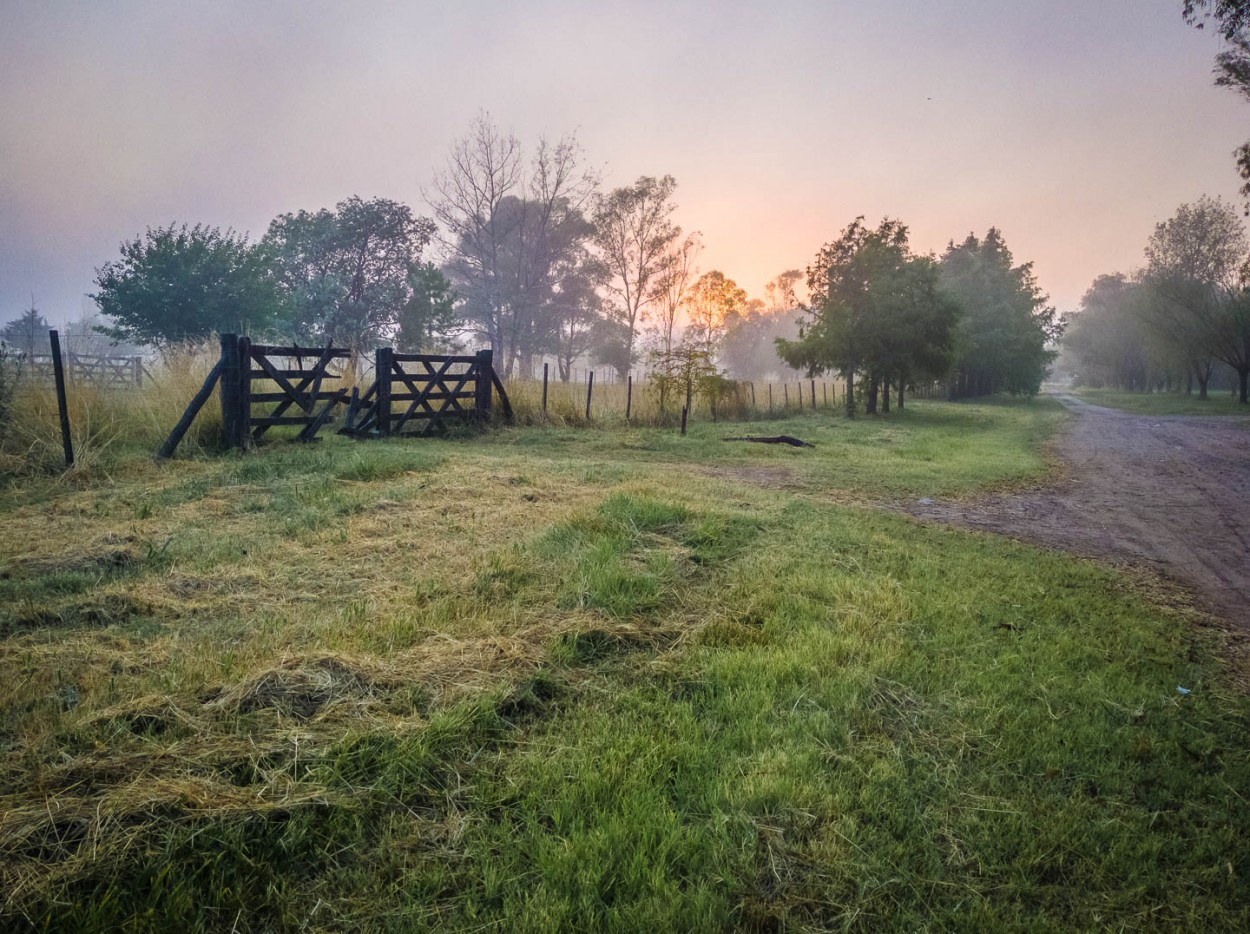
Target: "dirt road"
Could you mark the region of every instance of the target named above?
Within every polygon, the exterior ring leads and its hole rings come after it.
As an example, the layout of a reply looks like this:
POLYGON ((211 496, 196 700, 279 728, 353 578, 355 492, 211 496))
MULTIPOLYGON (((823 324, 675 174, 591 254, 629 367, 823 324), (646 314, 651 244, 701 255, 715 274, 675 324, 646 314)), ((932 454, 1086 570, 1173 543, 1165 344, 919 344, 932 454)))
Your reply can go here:
POLYGON ((1068 394, 1056 397, 1078 416, 1056 441, 1056 451, 1065 469, 1055 485, 1027 493, 998 496, 975 503, 923 502, 906 505, 906 511, 919 518, 959 524, 1086 555, 1149 568, 1188 587, 1210 611, 1250 629, 1250 419, 1140 416, 1088 404, 1068 394))

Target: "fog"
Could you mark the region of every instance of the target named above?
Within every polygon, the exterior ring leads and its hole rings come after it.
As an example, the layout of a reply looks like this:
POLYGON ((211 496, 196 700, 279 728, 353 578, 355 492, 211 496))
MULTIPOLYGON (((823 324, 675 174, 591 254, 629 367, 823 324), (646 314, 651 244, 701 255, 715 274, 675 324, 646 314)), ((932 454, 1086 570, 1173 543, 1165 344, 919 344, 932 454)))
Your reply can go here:
POLYGON ((353 194, 397 199, 426 214, 422 193, 451 143, 481 109, 525 140, 574 131, 609 186, 668 172, 678 179, 679 223, 704 236, 703 268, 721 268, 755 296, 778 271, 807 264, 818 247, 857 214, 902 217, 918 250, 941 250, 949 239, 998 226, 1060 308, 1074 307, 1095 274, 1132 266, 1151 227, 1181 202, 1205 193, 1235 197, 1237 181, 1230 153, 1245 137, 1245 105, 1209 82, 1217 37, 1185 27, 1175 1, 1036 4, 901 1, 884 9, 809 3, 631 3, 603 7, 570 2, 419 4, 365 3, 122 2, 105 5, 5 1, 0 10, 0 318, 11 319, 34 300, 53 323, 79 316, 96 267, 116 256, 119 242, 157 224, 204 222, 260 234, 278 212, 327 206, 353 194))

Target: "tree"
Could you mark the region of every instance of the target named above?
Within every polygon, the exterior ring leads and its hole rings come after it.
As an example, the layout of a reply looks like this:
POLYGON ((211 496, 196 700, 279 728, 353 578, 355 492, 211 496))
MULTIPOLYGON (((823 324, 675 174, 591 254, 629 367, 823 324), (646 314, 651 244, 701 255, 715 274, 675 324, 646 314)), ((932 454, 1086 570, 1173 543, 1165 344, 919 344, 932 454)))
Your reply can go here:
POLYGON ((627 373, 633 362, 635 337, 643 308, 658 298, 674 284, 665 280, 665 271, 672 271, 674 260, 673 246, 680 236, 682 230, 670 220, 676 206, 671 199, 677 184, 672 175, 658 178, 642 176, 631 186, 616 189, 597 201, 593 212, 594 242, 608 271, 607 288, 616 303, 616 312, 628 330, 626 347, 627 373))
POLYGON ((1183 0, 1182 14, 1186 22, 1201 30, 1207 21, 1214 20, 1222 36, 1230 41, 1250 27, 1250 3, 1245 0, 1183 0))
POLYGON ((982 240, 971 234, 959 246, 951 242, 940 260, 941 284, 959 303, 964 312, 957 336, 955 353, 957 377, 951 391, 954 396, 973 396, 1005 391, 1015 395, 1033 395, 1038 392, 1047 367, 1055 355, 1050 346, 1062 332, 1054 309, 1038 287, 1030 263, 1013 266, 1013 257, 997 228, 990 228, 982 240))
POLYGON ((387 341, 411 295, 409 274, 435 230, 432 220, 414 216, 408 205, 382 198, 365 201, 356 195, 337 204, 334 210, 303 211, 281 215, 271 223, 263 242, 272 255, 279 280, 290 301, 289 325, 299 339, 364 349, 387 341))
POLYGON ((644 319, 651 323, 654 349, 667 353, 673 351, 676 320, 679 312, 685 301, 690 285, 694 282, 696 273, 695 261, 702 248, 699 232, 693 232, 681 240, 673 239, 662 263, 662 271, 656 283, 654 310, 644 314, 644 319))
POLYGON ((1247 382, 1250 377, 1250 309, 1241 271, 1250 245, 1237 212, 1222 200, 1203 197, 1193 204, 1182 204, 1173 217, 1155 226, 1146 250, 1147 267, 1146 279, 1155 295, 1150 312, 1155 325, 1184 355, 1200 382, 1200 397, 1205 399, 1212 358, 1224 361, 1238 373, 1240 401, 1247 402, 1247 382))
POLYGON ((876 285, 879 304, 871 323, 868 345, 871 363, 869 411, 875 410, 873 373, 878 374, 884 393, 884 411, 889 412, 891 382, 897 383, 899 407, 903 407, 905 387, 914 380, 930 381, 944 377, 950 371, 954 353, 956 329, 962 310, 958 302, 941 288, 939 266, 931 256, 907 258, 902 266, 890 271, 884 281, 876 285))
POLYGON ((897 220, 883 219, 875 231, 867 228, 861 215, 846 227, 838 239, 822 247, 813 264, 807 268, 807 281, 810 297, 804 309, 806 319, 799 340, 778 339, 778 353, 788 364, 814 375, 832 370, 840 370, 846 383, 846 411, 848 417, 855 417, 855 375, 871 359, 874 321, 888 295, 889 281, 907 260, 907 227, 897 220))
POLYGON ((1074 361, 1077 381, 1084 385, 1111 386, 1137 392, 1148 392, 1161 381, 1170 381, 1175 374, 1175 355, 1169 343, 1161 339, 1149 322, 1149 306, 1153 298, 1147 284, 1123 274, 1098 276, 1082 298, 1079 312, 1071 317, 1063 338, 1063 345, 1074 361))
POLYGON ((397 315, 396 345, 402 352, 434 352, 454 329, 458 321, 455 306, 455 296, 449 281, 432 262, 415 263, 408 271, 409 298, 397 315))
POLYGON ((553 293, 560 290, 563 277, 576 275, 591 229, 583 214, 598 182, 594 173, 581 167, 581 149, 571 135, 553 145, 541 138, 527 169, 521 145, 513 135, 502 133, 485 113, 478 115, 466 136, 453 144, 445 167, 434 175, 433 190, 427 197, 442 226, 443 269, 457 293, 460 316, 495 349, 497 363, 508 376, 518 360, 554 347, 559 324, 551 318, 553 293))
MULTIPOLYGON (((1186 22, 1201 30, 1207 21, 1214 21, 1228 47, 1217 55, 1215 70, 1217 86, 1228 87, 1250 100, 1250 19, 1250 3, 1245 0, 1184 0, 1183 15, 1186 22)), ((1250 214, 1250 142, 1246 142, 1233 151, 1239 174, 1243 182, 1240 192, 1246 201, 1246 212, 1250 214)))
POLYGON ((113 324, 103 330, 113 339, 162 346, 181 341, 206 339, 215 332, 267 327, 281 316, 285 306, 279 286, 271 271, 269 254, 266 247, 250 245, 245 236, 198 224, 149 229, 143 237, 121 243, 121 258, 104 264, 95 271, 98 290, 91 296, 113 324))
POLYGON ((50 352, 49 330, 51 326, 37 308, 32 294, 31 306, 18 317, 6 323, 0 330, 0 340, 16 351, 29 357, 35 354, 50 352))

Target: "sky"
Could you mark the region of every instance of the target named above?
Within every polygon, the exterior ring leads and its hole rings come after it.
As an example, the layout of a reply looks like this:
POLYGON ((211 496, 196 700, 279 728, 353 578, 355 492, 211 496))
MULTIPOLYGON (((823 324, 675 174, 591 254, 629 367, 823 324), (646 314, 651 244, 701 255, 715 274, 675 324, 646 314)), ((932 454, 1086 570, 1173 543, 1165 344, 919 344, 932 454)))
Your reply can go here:
POLYGON ((1154 225, 1205 193, 1239 203, 1232 151, 1250 136, 1250 104, 1211 83, 1219 36, 1184 25, 1180 0, 881 0, 872 4, 810 0, 667 2, 340 0, 153 0, 0 0, 0 322, 18 316, 33 301, 54 325, 80 317, 97 268, 148 227, 199 222, 260 236, 280 212, 329 207, 351 195, 392 198, 429 215, 424 195, 452 145, 481 110, 530 149, 539 137, 573 133, 609 188, 646 175, 675 175, 678 224, 703 234, 702 270, 720 269, 755 296, 782 270, 803 267, 856 216, 902 218, 917 252, 942 252, 948 241, 998 226, 1018 262, 1032 261, 1039 284, 1060 311, 1071 310, 1097 274, 1135 269, 1154 225))

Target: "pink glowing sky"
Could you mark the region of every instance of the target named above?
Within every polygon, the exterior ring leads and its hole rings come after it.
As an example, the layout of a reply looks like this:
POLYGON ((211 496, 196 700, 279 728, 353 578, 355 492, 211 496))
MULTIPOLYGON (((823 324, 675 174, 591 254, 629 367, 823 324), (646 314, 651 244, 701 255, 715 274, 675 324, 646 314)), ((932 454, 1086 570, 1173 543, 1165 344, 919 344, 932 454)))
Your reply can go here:
POLYGON ((1018 261, 1033 260, 1039 281, 1061 311, 1073 308, 1096 274, 1136 267, 1153 224, 1205 193, 1237 200, 1232 150, 1250 136, 1250 106, 1210 83, 1218 37, 1183 25, 1179 0, 1045 0, 1029 3, 942 0, 588 3, 581 0, 505 2, 70 2, 66 0, 0 0, 0 321, 14 317, 34 299, 54 323, 80 315, 96 266, 115 257, 120 240, 171 221, 230 226, 258 237, 278 212, 327 206, 353 194, 394 198, 428 214, 422 193, 452 143, 482 108, 524 142, 573 130, 609 186, 667 172, 678 178, 679 223, 704 234, 703 269, 719 268, 757 296, 772 275, 805 264, 853 218, 898 216, 911 226, 913 248, 940 251, 949 239, 999 226, 1018 261))

